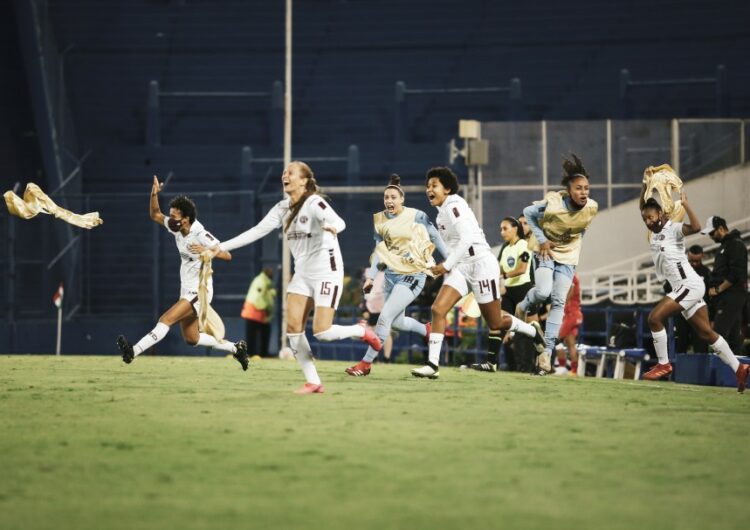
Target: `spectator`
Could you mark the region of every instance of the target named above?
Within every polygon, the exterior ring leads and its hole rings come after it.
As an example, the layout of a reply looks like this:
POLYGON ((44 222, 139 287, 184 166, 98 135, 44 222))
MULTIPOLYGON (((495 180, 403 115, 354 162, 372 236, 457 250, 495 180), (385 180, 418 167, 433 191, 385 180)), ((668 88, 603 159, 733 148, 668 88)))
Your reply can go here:
POLYGON ((249 351, 254 355, 265 357, 269 355, 269 347, 271 327, 270 323, 273 315, 276 293, 273 282, 273 269, 267 266, 254 278, 249 287, 241 313, 242 318, 246 319, 246 339, 249 351))
POLYGON ((715 332, 726 338, 734 354, 741 354, 742 342, 740 331, 742 314, 747 295, 747 276, 748 254, 746 246, 742 241, 738 230, 729 231, 725 220, 718 216, 710 216, 706 222, 705 228, 700 232, 710 236, 712 240, 720 244, 720 248, 716 255, 714 266, 711 276, 709 294, 714 305, 715 315, 713 324, 715 332))

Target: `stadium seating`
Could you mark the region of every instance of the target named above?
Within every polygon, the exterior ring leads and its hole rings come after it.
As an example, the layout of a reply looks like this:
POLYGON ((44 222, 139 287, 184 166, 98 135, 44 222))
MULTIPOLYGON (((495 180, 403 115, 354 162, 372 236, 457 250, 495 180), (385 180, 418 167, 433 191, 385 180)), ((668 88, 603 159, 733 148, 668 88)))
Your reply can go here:
MULTIPOLYGON (((294 157, 343 156, 350 144, 359 145, 361 170, 357 182, 349 182, 341 162, 319 163, 314 167, 323 185, 382 183, 386 174, 399 171, 408 183, 420 183, 426 167, 445 163, 445 142, 455 135, 458 118, 500 121, 510 119, 507 94, 410 96, 407 105, 404 144, 394 145, 395 82, 403 80, 409 87, 436 88, 503 86, 514 76, 522 80, 521 119, 569 120, 619 118, 619 70, 626 66, 638 80, 712 75, 718 63, 727 65, 731 115, 750 116, 750 94, 738 88, 749 84, 746 17, 729 16, 738 6, 723 0, 733 11, 691 2, 676 13, 671 7, 638 2, 560 4, 551 0, 522 4, 469 0, 458 5, 444 0, 295 2, 294 67, 294 157), (658 33, 643 20, 661 20, 658 33)), ((48 2, 46 11, 60 51, 64 49, 67 93, 81 147, 92 152, 83 169, 83 193, 96 193, 109 233, 138 233, 140 237, 119 241, 94 233, 87 237, 86 268, 91 302, 83 311, 121 307, 138 314, 152 312, 151 281, 135 257, 149 254, 154 243, 145 205, 151 174, 174 175, 167 192, 228 192, 249 187, 255 194, 252 207, 242 210, 238 199, 226 213, 212 207, 208 195, 201 195, 201 219, 221 237, 229 237, 256 221, 271 201, 261 201, 261 193, 275 196, 279 162, 258 163, 248 181, 240 177, 241 148, 250 145, 256 158, 279 158, 281 153, 269 128, 269 101, 255 99, 165 98, 160 112, 162 147, 146 147, 147 95, 150 81, 157 80, 164 91, 266 91, 283 76, 283 3, 246 0, 176 2, 140 0, 110 2, 105 10, 94 0, 48 2), (116 287, 104 279, 131 270, 116 287), (111 194, 136 194, 117 206, 111 194)), ((633 96, 635 118, 713 116, 715 104, 711 90, 675 88, 636 92, 633 96)), ((349 225, 340 238, 351 269, 365 264, 371 248, 371 226, 356 215, 378 209, 379 198, 333 197, 349 225)), ((238 254, 244 267, 219 270, 226 292, 241 295, 261 260, 277 254, 278 241, 268 241, 261 249, 238 254)), ((174 288, 175 258, 168 236, 161 236, 164 293, 174 288)))

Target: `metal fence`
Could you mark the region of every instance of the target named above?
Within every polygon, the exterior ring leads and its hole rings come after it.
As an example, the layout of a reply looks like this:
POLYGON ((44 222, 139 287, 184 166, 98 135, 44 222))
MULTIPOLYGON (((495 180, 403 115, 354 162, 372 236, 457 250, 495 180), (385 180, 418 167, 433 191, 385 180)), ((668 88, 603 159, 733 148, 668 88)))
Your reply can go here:
POLYGON ((489 164, 482 167, 479 182, 483 223, 491 244, 498 244, 500 240, 496 227, 502 218, 509 215, 517 216, 524 207, 539 199, 548 191, 559 187, 562 157, 572 152, 580 155, 589 173, 593 198, 599 202, 601 208, 610 207, 637 197, 644 169, 648 166, 670 163, 685 181, 746 162, 748 149, 748 121, 741 119, 683 119, 679 120, 636 120, 509 122, 487 122, 482 124, 482 139, 489 141, 489 164))

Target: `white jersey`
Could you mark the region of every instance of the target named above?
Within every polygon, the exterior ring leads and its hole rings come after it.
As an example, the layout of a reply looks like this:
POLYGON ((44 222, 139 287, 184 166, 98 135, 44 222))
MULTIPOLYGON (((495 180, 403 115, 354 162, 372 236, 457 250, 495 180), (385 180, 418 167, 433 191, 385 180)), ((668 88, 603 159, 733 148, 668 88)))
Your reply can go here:
MULTIPOLYGON (((176 245, 181 258, 180 277, 182 291, 197 292, 198 288, 201 263, 199 255, 190 251, 189 246, 193 244, 199 244, 207 248, 213 247, 220 243, 213 235, 209 233, 199 221, 195 220, 192 224, 190 230, 187 235, 183 236, 180 232, 174 232, 168 228, 168 216, 164 217, 164 225, 168 232, 175 236, 176 245)), ((208 289, 212 290, 212 278, 208 279, 208 289)))
POLYGON ((683 223, 668 221, 659 233, 650 233, 650 247, 657 275, 661 281, 668 281, 675 292, 681 284, 697 282, 702 284, 702 279, 688 262, 685 251, 684 235, 682 231, 683 223))
POLYGON ((449 253, 443 264, 447 270, 451 270, 456 264, 473 262, 487 255, 491 255, 491 251, 484 234, 474 214, 464 199, 456 194, 448 196, 441 206, 437 207, 438 211, 436 222, 440 234, 448 249, 449 253))
MULTIPOLYGON (((338 234, 345 229, 346 224, 320 195, 310 195, 302 206, 291 226, 285 233, 295 264, 295 271, 303 271, 307 274, 320 274, 329 271, 343 273, 343 262, 337 237, 325 229, 329 227, 334 228, 338 234)), ((290 202, 287 197, 275 205, 255 227, 221 244, 221 249, 228 251, 245 246, 263 237, 273 230, 285 227, 290 213, 290 202)))

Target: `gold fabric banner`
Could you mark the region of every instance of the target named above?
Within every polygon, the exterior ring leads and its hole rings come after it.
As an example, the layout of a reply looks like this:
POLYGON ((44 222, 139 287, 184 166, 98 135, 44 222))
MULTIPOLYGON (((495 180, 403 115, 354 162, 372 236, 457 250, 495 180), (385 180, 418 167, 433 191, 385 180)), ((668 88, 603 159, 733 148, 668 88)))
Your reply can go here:
POLYGON ((202 263, 199 278, 198 296, 199 308, 198 321, 199 319, 199 330, 212 336, 219 342, 225 342, 225 326, 219 314, 212 308, 208 302, 208 281, 213 274, 212 267, 212 259, 207 252, 203 252, 200 257, 202 263))
POLYGON ((648 166, 644 172, 643 182, 646 186, 643 198, 643 202, 652 197, 656 192, 663 211, 668 218, 676 222, 681 222, 685 216, 686 212, 680 200, 673 201, 673 193, 679 195, 682 189, 683 183, 680 178, 668 164, 664 164, 659 166, 648 166))
POLYGON ((73 225, 83 228, 90 229, 103 224, 98 212, 83 214, 76 214, 59 206, 43 192, 39 186, 33 183, 28 183, 22 200, 12 191, 5 192, 4 196, 7 208, 11 214, 24 219, 30 219, 41 213, 52 215, 73 225))

